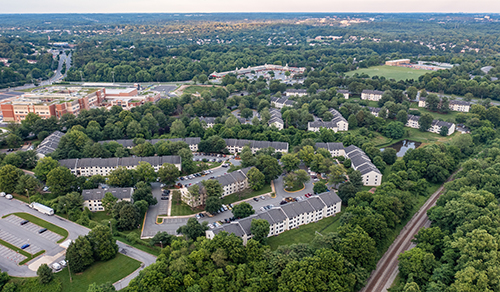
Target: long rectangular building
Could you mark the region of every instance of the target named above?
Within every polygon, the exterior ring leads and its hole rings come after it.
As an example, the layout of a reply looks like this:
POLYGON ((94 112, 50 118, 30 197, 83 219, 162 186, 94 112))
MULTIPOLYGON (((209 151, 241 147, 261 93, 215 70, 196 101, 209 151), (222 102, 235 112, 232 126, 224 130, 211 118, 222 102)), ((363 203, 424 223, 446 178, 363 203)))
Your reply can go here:
MULTIPOLYGON (((247 175, 248 171, 253 167, 249 167, 222 175, 213 179, 219 182, 223 190, 222 197, 238 192, 245 190, 249 187, 247 175)), ((194 208, 205 204, 206 200, 206 196, 194 196, 190 193, 188 188, 181 188, 181 198, 185 203, 194 208)), ((202 186, 203 188, 202 182, 200 182, 197 184, 201 190, 202 186)))
POLYGON ((123 201, 132 201, 132 196, 135 188, 127 187, 129 188, 118 188, 100 189, 102 188, 95 189, 91 189, 83 190, 82 194, 84 202, 82 206, 89 208, 89 210, 93 212, 98 211, 102 211, 105 209, 102 205, 102 200, 106 193, 110 193, 119 200, 116 202, 123 201))
POLYGON ((139 157, 107 158, 97 158, 65 159, 59 161, 60 165, 66 167, 76 176, 91 176, 99 174, 106 177, 112 171, 119 167, 124 167, 128 169, 135 169, 139 164, 142 161, 149 163, 157 172, 164 163, 174 164, 181 171, 181 156, 152 156, 150 157, 139 157))
POLYGON ((64 135, 65 134, 59 131, 55 131, 44 139, 38 146, 36 150, 38 158, 42 158, 46 156, 45 155, 49 154, 55 151, 58 147, 60 140, 64 135))
POLYGON ((333 216, 341 211, 341 200, 335 192, 326 192, 315 196, 313 196, 305 200, 288 204, 273 208, 262 213, 252 215, 252 216, 212 229, 206 231, 206 237, 211 240, 219 233, 223 231, 234 234, 242 238, 244 245, 252 237, 251 230, 251 222, 255 219, 264 219, 270 224, 270 231, 267 237, 279 235, 284 232, 312 222, 316 222, 326 217, 333 216))
MULTIPOLYGON (((187 138, 183 138, 161 139, 155 139, 147 140, 144 142, 148 142, 154 145, 159 142, 164 141, 177 142, 181 141, 186 143, 189 147, 192 152, 194 152, 198 151, 198 144, 200 143, 201 139, 200 137, 189 137, 187 138)), ((112 142, 116 142, 126 148, 130 149, 136 146, 133 139, 119 139, 117 140, 108 140, 100 141, 98 142, 102 144, 112 142)))
POLYGON ((226 143, 226 147, 230 153, 237 153, 241 152, 244 147, 248 145, 251 149, 253 154, 260 150, 266 148, 270 147, 274 148, 276 152, 280 152, 284 153, 288 152, 288 147, 289 147, 288 143, 284 142, 257 141, 253 140, 239 139, 224 139, 226 143))

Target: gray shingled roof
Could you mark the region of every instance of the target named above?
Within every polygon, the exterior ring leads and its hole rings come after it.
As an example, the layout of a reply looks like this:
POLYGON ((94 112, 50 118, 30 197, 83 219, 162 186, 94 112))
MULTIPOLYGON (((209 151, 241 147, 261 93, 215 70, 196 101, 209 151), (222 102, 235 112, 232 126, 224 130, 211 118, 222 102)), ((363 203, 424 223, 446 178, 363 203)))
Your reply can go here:
POLYGON ((39 145, 37 148, 36 153, 45 155, 53 152, 57 149, 60 142, 60 140, 64 135, 65 134, 59 131, 55 131, 44 139, 39 145))
POLYGON ((448 103, 451 105, 455 105, 453 104, 460 105, 464 105, 469 106, 470 104, 471 103, 466 101, 460 100, 452 100, 448 103))
POLYGON ((328 142, 326 143, 316 143, 316 148, 323 148, 329 150, 327 151, 338 150, 344 149, 344 147, 342 143, 328 142))
POLYGON ((368 90, 366 89, 362 91, 362 93, 369 94, 376 94, 381 95, 385 92, 381 91, 375 90, 368 90))
MULTIPOLYGON (((189 145, 196 145, 200 143, 201 139, 200 137, 189 137, 187 138, 183 138, 163 139, 159 139, 145 140, 145 142, 148 142, 154 145, 155 144, 161 141, 168 141, 173 142, 182 141, 188 144, 189 145)), ((119 139, 117 140, 108 140, 100 141, 98 142, 102 144, 112 142, 116 142, 122 145, 126 148, 129 148, 135 146, 133 139, 119 139)))
POLYGON ((134 166, 138 165, 140 161, 144 161, 149 163, 152 165, 162 165, 165 163, 177 164, 181 164, 181 156, 152 156, 150 157, 139 157, 107 158, 90 158, 72 159, 68 159, 60 160, 59 163, 63 166, 72 169, 79 167, 106 167, 129 166, 134 166))

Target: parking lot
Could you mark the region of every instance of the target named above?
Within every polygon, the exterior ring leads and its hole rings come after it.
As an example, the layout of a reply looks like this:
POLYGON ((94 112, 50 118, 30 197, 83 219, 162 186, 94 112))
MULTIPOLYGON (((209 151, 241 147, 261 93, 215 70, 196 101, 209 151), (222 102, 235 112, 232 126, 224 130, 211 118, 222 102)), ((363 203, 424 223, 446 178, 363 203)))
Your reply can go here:
POLYGON ((0 256, 6 259, 11 262, 18 264, 26 258, 25 256, 14 251, 2 245, 0 245, 0 256))
POLYGON ((62 237, 62 236, 55 233, 49 230, 46 231, 42 233, 39 233, 39 230, 43 228, 39 226, 30 222, 26 223, 28 224, 21 225, 21 222, 25 220, 21 218, 14 215, 12 215, 5 218, 3 219, 14 224, 20 226, 20 228, 23 228, 44 238, 51 241, 56 242, 63 238, 62 237))

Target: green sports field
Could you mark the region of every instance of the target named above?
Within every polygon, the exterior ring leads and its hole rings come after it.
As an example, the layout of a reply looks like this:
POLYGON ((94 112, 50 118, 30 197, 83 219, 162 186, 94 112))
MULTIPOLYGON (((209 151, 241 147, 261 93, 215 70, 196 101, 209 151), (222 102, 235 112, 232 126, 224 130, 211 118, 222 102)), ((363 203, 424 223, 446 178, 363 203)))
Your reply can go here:
POLYGON ((401 80, 412 79, 417 80, 419 76, 420 76, 433 71, 424 70, 420 70, 403 67, 389 66, 376 66, 374 67, 364 68, 351 71, 346 73, 347 76, 351 76, 356 73, 360 74, 365 73, 371 77, 375 76, 379 76, 379 77, 383 76, 388 79, 394 79, 397 81, 401 80))

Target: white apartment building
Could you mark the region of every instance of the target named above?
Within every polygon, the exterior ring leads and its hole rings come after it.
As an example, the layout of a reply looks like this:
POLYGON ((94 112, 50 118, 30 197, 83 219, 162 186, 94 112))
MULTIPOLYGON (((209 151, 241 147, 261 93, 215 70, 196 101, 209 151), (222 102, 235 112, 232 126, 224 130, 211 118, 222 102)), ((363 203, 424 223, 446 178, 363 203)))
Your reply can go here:
POLYGON ((275 207, 262 213, 256 214, 232 223, 223 225, 223 226, 206 231, 206 237, 211 240, 219 233, 223 231, 234 234, 242 238, 244 245, 252 236, 251 231, 251 222, 255 219, 263 219, 270 223, 270 231, 267 237, 276 236, 284 232, 312 222, 316 222, 326 217, 333 216, 341 211, 341 200, 335 192, 326 192, 302 201, 287 204, 279 207, 275 207))
MULTIPOLYGON (((197 152, 198 150, 198 144, 200 143, 201 139, 200 137, 189 137, 187 138, 183 138, 161 139, 157 139, 145 140, 145 142, 148 142, 154 145, 159 142, 164 141, 177 142, 181 141, 186 143, 187 145, 188 143, 189 149, 193 152, 197 152)), ((124 147, 124 148, 131 149, 135 146, 136 146, 133 140, 134 139, 119 139, 117 140, 108 140, 100 141, 98 142, 102 144, 112 142, 116 142, 124 147)))
POLYGON ((249 146, 254 154, 255 153, 260 150, 266 148, 270 147, 274 148, 276 152, 288 153, 288 143, 284 142, 257 141, 253 140, 237 139, 224 139, 226 143, 226 147, 230 153, 240 153, 245 146, 249 146))
POLYGON ((289 101, 288 97, 284 97, 280 98, 278 97, 275 97, 271 98, 271 105, 276 108, 280 109, 286 106, 288 107, 292 107, 295 102, 296 101, 290 100, 289 101))
MULTIPOLYGON (((238 192, 245 190, 249 187, 247 175, 248 171, 253 167, 250 167, 239 170, 214 178, 214 180, 218 181, 222 187, 223 191, 222 197, 238 192)), ((189 188, 180 188, 182 201, 192 207, 196 207, 205 204, 206 196, 194 196, 189 192, 189 188)), ((199 187, 200 193, 203 193, 203 185, 201 181, 197 184, 199 187)))
POLYGON ((369 157, 359 148, 353 145, 352 145, 345 148, 346 158, 349 158, 351 161, 351 167, 355 170, 360 172, 362 177, 363 185, 368 186, 377 186, 381 185, 382 181, 382 175, 380 171, 371 161, 369 157))
POLYGON ((337 90, 337 93, 339 93, 343 95, 344 99, 349 99, 350 95, 350 94, 349 90, 337 90))
POLYGON ((333 119, 329 122, 318 121, 312 122, 308 122, 308 131, 319 132, 320 129, 323 128, 329 129, 335 131, 333 132, 343 131, 347 131, 348 129, 348 122, 338 111, 334 109, 330 109, 329 111, 333 114, 333 119))
POLYGON ((119 200, 116 202, 123 201, 132 201, 132 197, 134 190, 133 188, 115 188, 103 189, 99 188, 95 189, 83 190, 82 195, 84 200, 83 207, 88 209, 93 212, 100 211, 104 211, 104 207, 102 205, 102 200, 106 193, 110 193, 119 200))
POLYGON ((128 169, 135 169, 139 164, 139 162, 148 162, 157 172, 161 166, 166 163, 174 164, 181 171, 181 156, 152 156, 150 157, 139 157, 107 158, 92 158, 70 159, 59 160, 60 165, 66 167, 76 176, 91 176, 99 174, 106 177, 112 171, 120 167, 124 167, 128 169))
POLYGON ((376 101, 380 100, 381 99, 384 92, 383 91, 371 90, 363 90, 361 94, 361 99, 365 100, 376 101))

